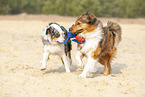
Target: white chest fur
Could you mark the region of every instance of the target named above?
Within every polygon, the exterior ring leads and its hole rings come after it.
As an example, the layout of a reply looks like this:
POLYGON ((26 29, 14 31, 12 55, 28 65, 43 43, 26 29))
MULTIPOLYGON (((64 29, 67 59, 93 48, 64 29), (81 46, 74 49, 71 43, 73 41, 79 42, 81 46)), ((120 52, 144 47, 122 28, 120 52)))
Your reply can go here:
POLYGON ((82 53, 87 53, 91 51, 95 51, 97 47, 99 42, 101 41, 103 32, 102 28, 99 27, 93 31, 89 33, 87 33, 84 35, 86 39, 86 42, 83 46, 81 50, 82 53))

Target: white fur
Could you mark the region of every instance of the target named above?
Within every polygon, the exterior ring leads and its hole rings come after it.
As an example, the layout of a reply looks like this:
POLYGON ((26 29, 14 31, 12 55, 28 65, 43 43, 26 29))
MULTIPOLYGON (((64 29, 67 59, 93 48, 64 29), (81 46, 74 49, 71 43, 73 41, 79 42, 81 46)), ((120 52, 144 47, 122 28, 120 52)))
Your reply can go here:
POLYGON ((79 76, 79 77, 84 78, 90 75, 88 74, 93 71, 95 67, 95 65, 97 62, 97 60, 92 58, 91 55, 91 53, 95 51, 98 45, 98 44, 102 38, 102 34, 103 30, 100 26, 99 28, 100 25, 98 25, 97 29, 94 30, 94 31, 87 33, 84 35, 86 40, 86 42, 82 47, 82 49, 77 51, 76 60, 77 58, 78 64, 79 65, 83 66, 82 65, 82 54, 85 54, 86 55, 88 59, 83 71, 79 76))
POLYGON ((60 44, 51 44, 49 45, 45 45, 44 48, 43 58, 42 63, 42 67, 39 69, 46 69, 47 61, 49 56, 52 55, 58 55, 59 56, 63 59, 65 67, 66 72, 70 72, 70 65, 71 61, 70 63, 71 58, 70 60, 68 56, 67 57, 64 51, 64 45, 60 44))
POLYGON ((65 39, 63 37, 63 32, 59 26, 55 24, 50 25, 49 27, 52 26, 59 31, 60 35, 60 36, 59 38, 55 40, 56 39, 51 39, 51 37, 48 33, 48 35, 46 35, 46 31, 48 27, 46 27, 43 32, 42 35, 42 36, 45 40, 49 40, 50 43, 45 45, 44 44, 44 49, 42 63, 42 67, 39 69, 43 70, 46 69, 47 63, 47 61, 50 55, 57 55, 62 58, 62 59, 64 62, 64 64, 66 72, 70 72, 70 68, 71 60, 69 57, 70 56, 66 56, 65 51, 65 49, 64 44, 60 44, 57 42, 64 42, 65 39))
POLYGON ((61 27, 56 24, 51 24, 50 26, 54 27, 56 29, 61 33, 63 33, 62 29, 60 28, 61 27))
POLYGON ((77 65, 81 67, 83 67, 82 59, 83 57, 81 52, 80 51, 79 49, 76 54, 77 65))
POLYGON ((52 24, 49 26, 51 26, 58 30, 60 34, 60 37, 57 39, 55 40, 59 42, 64 42, 65 40, 63 37, 63 32, 61 28, 56 24, 52 24))
POLYGON ((56 24, 52 24, 49 26, 44 28, 44 32, 43 30, 42 35, 43 36, 45 40, 49 40, 51 42, 56 41, 60 42, 64 42, 65 40, 63 37, 63 32, 61 28, 56 24), (53 27, 54 28, 58 31, 59 31, 60 35, 60 37, 55 40, 52 41, 51 38, 50 34, 47 34, 46 36, 46 31, 49 27, 53 27))
POLYGON ((42 37, 46 40, 49 40, 51 43, 51 37, 48 33, 48 35, 46 35, 46 31, 50 26, 46 27, 45 27, 42 33, 42 37))

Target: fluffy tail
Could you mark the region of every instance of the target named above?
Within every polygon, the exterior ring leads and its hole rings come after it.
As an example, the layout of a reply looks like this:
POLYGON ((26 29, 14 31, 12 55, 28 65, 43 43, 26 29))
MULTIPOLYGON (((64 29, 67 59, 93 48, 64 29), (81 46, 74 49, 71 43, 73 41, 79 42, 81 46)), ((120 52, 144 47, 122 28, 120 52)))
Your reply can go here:
POLYGON ((109 21, 107 23, 107 27, 109 30, 110 31, 114 34, 115 38, 115 46, 117 46, 120 42, 122 38, 121 35, 122 35, 122 31, 120 25, 116 23, 109 21))

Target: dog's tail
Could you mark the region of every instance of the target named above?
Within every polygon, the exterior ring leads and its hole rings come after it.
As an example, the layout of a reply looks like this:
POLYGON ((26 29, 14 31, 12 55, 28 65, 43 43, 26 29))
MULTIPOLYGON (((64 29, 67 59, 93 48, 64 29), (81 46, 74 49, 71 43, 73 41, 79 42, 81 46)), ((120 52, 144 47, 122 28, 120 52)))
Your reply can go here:
POLYGON ((111 31, 115 38, 115 46, 117 46, 120 42, 122 38, 121 35, 122 35, 122 31, 120 25, 111 21, 108 21, 107 23, 107 27, 109 30, 110 31, 111 31))

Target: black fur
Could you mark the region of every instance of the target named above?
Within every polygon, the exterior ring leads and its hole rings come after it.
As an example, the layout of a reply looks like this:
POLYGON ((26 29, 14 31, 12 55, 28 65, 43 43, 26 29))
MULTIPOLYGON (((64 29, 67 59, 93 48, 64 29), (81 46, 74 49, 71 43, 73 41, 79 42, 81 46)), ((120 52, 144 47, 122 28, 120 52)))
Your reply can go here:
MULTIPOLYGON (((65 47, 65 53, 67 54, 68 51, 69 53, 72 49, 71 40, 69 39, 65 45, 64 43, 65 47)), ((64 32, 64 35, 65 41, 68 37, 68 31, 62 26, 60 26, 61 28, 64 32)))

